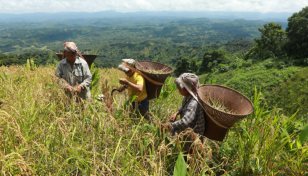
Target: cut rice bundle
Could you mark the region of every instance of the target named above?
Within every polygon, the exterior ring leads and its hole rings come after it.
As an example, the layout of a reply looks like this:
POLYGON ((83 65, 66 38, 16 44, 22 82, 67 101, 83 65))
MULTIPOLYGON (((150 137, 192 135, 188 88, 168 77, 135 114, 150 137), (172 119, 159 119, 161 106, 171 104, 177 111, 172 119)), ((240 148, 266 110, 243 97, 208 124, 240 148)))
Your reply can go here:
POLYGON ((223 101, 220 99, 216 99, 215 97, 213 98, 209 97, 205 102, 213 108, 220 111, 231 114, 236 114, 233 109, 229 109, 228 107, 224 105, 223 101))
POLYGON ((141 69, 140 70, 140 71, 149 72, 147 73, 156 74, 168 74, 170 71, 165 70, 167 69, 157 70, 152 69, 148 68, 150 69, 143 68, 141 69))

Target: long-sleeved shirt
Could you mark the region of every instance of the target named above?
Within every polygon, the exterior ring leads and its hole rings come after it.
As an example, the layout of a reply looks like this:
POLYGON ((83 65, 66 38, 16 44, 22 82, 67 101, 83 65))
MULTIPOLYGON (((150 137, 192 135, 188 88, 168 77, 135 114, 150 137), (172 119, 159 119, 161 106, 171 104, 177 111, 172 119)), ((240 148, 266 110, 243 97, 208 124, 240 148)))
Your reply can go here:
MULTIPOLYGON (((68 84, 70 85, 74 87, 74 86, 79 85, 82 89, 78 96, 83 99, 88 100, 91 98, 91 95, 89 87, 92 81, 92 76, 86 61, 81 58, 77 56, 77 57, 73 66, 73 68, 71 68, 69 61, 65 58, 58 63, 57 68, 55 74, 58 78, 62 78, 67 82, 61 81, 60 81, 64 89, 68 84)), ((71 93, 67 91, 66 90, 66 94, 70 97, 71 97, 71 93)))
MULTIPOLYGON (((182 102, 182 107, 179 107, 179 109, 181 120, 175 122, 171 122, 172 130, 177 132, 180 133, 189 127, 193 129, 194 132, 199 134, 202 136, 204 135, 205 127, 205 113, 203 109, 199 103, 190 95, 189 96, 185 96, 182 102)), ((185 143, 184 150, 188 150, 191 144, 191 142, 186 144, 185 143)), ((191 139, 189 138, 186 140, 188 141, 191 139)), ((201 102, 200 99, 199 102, 201 102)))

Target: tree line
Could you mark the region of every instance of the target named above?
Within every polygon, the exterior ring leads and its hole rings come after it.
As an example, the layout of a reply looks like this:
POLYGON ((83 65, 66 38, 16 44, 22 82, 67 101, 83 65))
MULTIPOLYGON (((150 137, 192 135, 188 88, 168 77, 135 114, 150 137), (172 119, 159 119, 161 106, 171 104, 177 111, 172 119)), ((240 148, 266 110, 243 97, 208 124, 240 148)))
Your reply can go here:
MULTIPOLYGON (((263 25, 263 28, 257 28, 261 35, 261 38, 254 38, 255 45, 247 51, 238 52, 238 48, 234 50, 235 54, 229 54, 225 48, 208 51, 204 53, 202 61, 196 62, 195 58, 184 57, 176 63, 176 69, 175 71, 176 75, 186 72, 193 72, 198 74, 209 73, 216 71, 221 72, 225 72, 237 68, 239 63, 248 66, 255 62, 271 59, 277 63, 277 67, 281 68, 285 67, 286 63, 291 62, 295 65, 303 66, 308 65, 308 7, 302 8, 302 10, 288 18, 288 24, 285 31, 279 23, 271 22, 263 25)), ((242 47, 239 44, 238 47, 242 47)))

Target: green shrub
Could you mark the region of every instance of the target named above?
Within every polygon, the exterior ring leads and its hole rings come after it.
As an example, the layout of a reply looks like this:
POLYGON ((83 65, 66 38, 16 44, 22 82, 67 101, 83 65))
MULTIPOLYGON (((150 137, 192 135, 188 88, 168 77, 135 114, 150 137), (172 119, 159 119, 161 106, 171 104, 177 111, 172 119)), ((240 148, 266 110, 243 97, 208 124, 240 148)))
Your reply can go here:
POLYGON ((274 65, 273 59, 267 59, 267 60, 263 62, 263 65, 268 69, 272 68, 274 65))
POLYGON ((226 64, 219 64, 218 67, 219 72, 222 73, 229 71, 229 66, 226 64))
POLYGON ((275 64, 275 68, 280 69, 282 69, 286 67, 286 65, 283 61, 279 61, 277 62, 276 60, 275 64))

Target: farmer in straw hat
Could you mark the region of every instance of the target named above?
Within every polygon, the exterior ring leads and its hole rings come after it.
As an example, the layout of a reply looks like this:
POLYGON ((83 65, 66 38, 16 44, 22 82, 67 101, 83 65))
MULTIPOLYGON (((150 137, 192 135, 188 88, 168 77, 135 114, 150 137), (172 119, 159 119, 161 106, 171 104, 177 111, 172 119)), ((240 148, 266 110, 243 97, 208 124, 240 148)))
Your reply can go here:
MULTIPOLYGON (((134 96, 135 95, 137 96, 132 105, 134 109, 138 116, 138 118, 140 113, 150 124, 151 122, 148 114, 149 108, 149 100, 147 94, 146 88, 145 81, 143 77, 137 73, 121 64, 121 65, 118 66, 118 69, 122 71, 126 74, 126 78, 121 78, 119 79, 119 83, 123 85, 117 90, 120 92, 124 91, 127 88, 128 92, 130 98, 134 96)), ((130 66, 135 68, 135 63, 137 62, 133 59, 122 59, 123 62, 130 66)))
POLYGON ((78 49, 74 42, 63 42, 63 55, 62 60, 58 63, 57 68, 55 74, 59 79, 63 88, 65 89, 65 93, 70 97, 74 94, 76 94, 81 98, 88 101, 90 100, 91 94, 89 88, 90 83, 91 84, 92 80, 92 76, 89 69, 88 65, 84 58, 78 50, 78 49))
MULTIPOLYGON (((184 97, 182 102, 182 106, 178 108, 178 111, 170 117, 170 123, 161 126, 168 130, 172 130, 172 133, 177 132, 178 134, 184 131, 188 128, 193 129, 194 133, 199 134, 200 136, 204 135, 205 127, 205 113, 202 107, 198 102, 200 102, 197 92, 199 88, 199 79, 197 75, 190 73, 185 73, 180 76, 173 81, 175 82, 180 94, 184 97), (180 115, 180 120, 176 121, 177 115, 180 115)), ((191 149, 192 141, 191 136, 185 135, 183 142, 183 150, 187 153, 192 153, 192 147, 191 149)))

